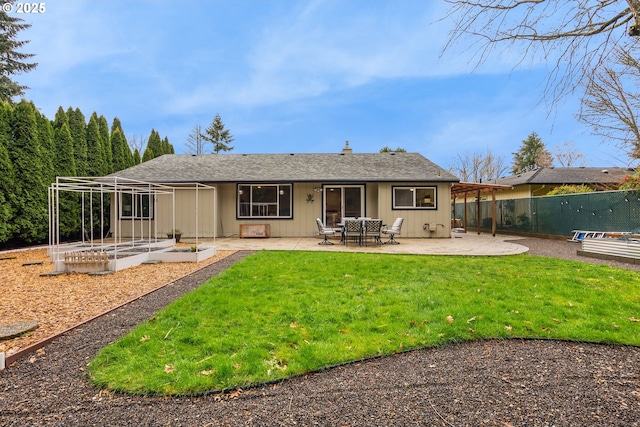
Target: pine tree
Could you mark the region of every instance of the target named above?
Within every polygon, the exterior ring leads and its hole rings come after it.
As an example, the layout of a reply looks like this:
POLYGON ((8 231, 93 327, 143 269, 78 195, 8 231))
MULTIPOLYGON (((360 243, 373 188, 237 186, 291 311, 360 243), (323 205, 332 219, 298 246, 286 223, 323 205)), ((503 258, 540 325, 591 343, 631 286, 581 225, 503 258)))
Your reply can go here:
MULTIPOLYGON (((75 158, 73 154, 73 143, 68 124, 63 122, 61 127, 54 131, 54 144, 56 148, 55 152, 54 163, 58 175, 67 177, 76 176, 75 162, 75 158)), ((60 235, 61 239, 68 239, 73 237, 77 237, 80 227, 80 212, 77 194, 66 192, 59 192, 59 219, 60 235)))
POLYGON ((234 149, 229 144, 234 141, 233 135, 231 135, 229 130, 225 128, 224 124, 221 119, 220 115, 217 113, 210 126, 206 129, 204 134, 201 134, 202 139, 213 144, 213 152, 217 154, 221 151, 230 151, 234 149))
POLYGON ((125 147, 127 143, 124 136, 119 128, 113 128, 112 126, 113 131, 110 138, 112 146, 113 158, 113 164, 114 172, 116 172, 127 168, 127 161, 125 157, 125 147))
POLYGON ((67 111, 67 115, 69 123, 69 127, 74 145, 74 151, 76 167, 77 176, 88 176, 87 153, 86 128, 85 117, 78 107, 74 111, 70 106, 67 111))
POLYGON ((169 142, 168 137, 161 139, 159 133, 153 128, 147 141, 147 145, 143 153, 142 162, 144 162, 163 155, 166 154, 174 154, 174 148, 169 142))
POLYGON ((401 147, 397 147, 396 149, 393 149, 388 146, 385 146, 378 151, 381 153, 386 153, 403 152, 407 152, 407 150, 401 147))
POLYGON ((69 120, 67 115, 61 105, 59 107, 56 112, 55 117, 52 124, 54 130, 60 129, 65 122, 69 127, 69 120))
MULTIPOLYGON (((22 96, 28 87, 19 84, 11 79, 11 76, 30 71, 36 67, 38 63, 32 63, 24 62, 35 55, 21 52, 18 51, 29 42, 16 40, 18 33, 23 30, 28 29, 32 25, 23 23, 22 19, 14 17, 10 17, 6 12, 0 10, 0 99, 12 104, 15 97, 22 96)), ((13 3, 13 0, 9 0, 7 4, 13 3)))
POLYGON ((117 132, 121 135, 123 135, 121 124, 118 118, 115 117, 112 123, 110 137, 112 152, 112 160, 113 172, 115 172, 124 169, 126 164, 124 157, 124 150, 121 146, 119 137, 116 137, 115 133, 117 132))
MULTIPOLYGON (((102 176, 106 174, 106 164, 103 157, 103 145, 99 127, 99 119, 97 113, 94 112, 90 117, 87 127, 87 175, 93 177, 102 176)), ((100 228, 101 222, 101 206, 98 196, 94 197, 87 195, 84 206, 85 212, 85 229, 89 234, 92 229, 94 235, 100 236, 102 232, 100 228)))
POLYGON ((113 156, 114 172, 133 166, 134 164, 133 154, 129 146, 120 121, 117 117, 115 117, 111 127, 111 140, 113 156), (123 139, 118 141, 116 146, 114 146, 113 135, 116 130, 118 131, 123 139), (121 159, 116 167, 116 156, 121 159))
POLYGON ((125 136, 123 133, 124 143, 124 152, 125 164, 126 168, 131 167, 135 165, 133 154, 125 136))
POLYGON ((124 132, 120 121, 118 117, 115 117, 113 120, 111 128, 111 135, 116 129, 119 130, 124 136, 124 132))
POLYGON ((113 173, 113 154, 110 139, 109 128, 108 123, 105 117, 101 115, 98 119, 98 125, 101 138, 103 146, 103 157, 105 164, 105 173, 108 174, 113 173))
POLYGON ((514 174, 518 174, 532 170, 541 167, 548 167, 552 165, 552 158, 541 139, 536 132, 532 132, 527 139, 522 141, 522 144, 518 152, 514 153, 513 169, 512 170, 514 174))
POLYGON ((148 146, 147 147, 145 150, 142 158, 141 161, 144 162, 148 161, 154 158, 154 153, 152 149, 148 146))
POLYGON ((73 151, 74 147, 69 127, 67 123, 63 123, 62 126, 54 131, 54 144, 56 148, 54 158, 54 166, 58 176, 71 177, 76 176, 75 157, 73 151))
POLYGON ((10 127, 11 119, 11 108, 8 103, 0 100, 0 244, 9 241, 13 236, 13 214, 15 202, 14 199, 14 172, 8 149, 11 139, 10 127))
POLYGON ((122 168, 116 170, 114 164, 114 171, 125 169, 134 165, 133 153, 132 152, 121 124, 120 120, 116 117, 113 121, 111 129, 113 135, 114 130, 119 130, 122 136, 123 141, 119 141, 119 146, 122 153, 122 168))
POLYGON ((103 176, 106 172, 106 163, 103 157, 103 145, 99 127, 99 122, 97 114, 94 112, 90 117, 87 127, 86 142, 87 140, 87 175, 92 177, 103 176))
POLYGON ((55 181, 56 173, 53 160, 55 147, 54 147, 52 123, 43 115, 39 112, 33 103, 31 103, 36 115, 38 138, 40 143, 42 164, 43 168, 43 177, 44 183, 47 187, 55 181))
MULTIPOLYGON (((105 164, 104 174, 110 174, 114 172, 113 167, 113 154, 110 137, 108 123, 105 117, 102 114, 98 119, 98 124, 103 146, 103 157, 105 164)), ((103 206, 104 212, 104 229, 100 231, 104 236, 110 229, 110 217, 111 197, 105 197, 103 206)))
POLYGON ((136 148, 134 151, 133 155, 134 161, 134 165, 137 165, 141 163, 141 158, 139 150, 136 148))
POLYGON ((174 154, 174 148, 169 142, 168 137, 166 137, 162 140, 163 154, 174 154))
POLYGON ((158 157, 164 154, 164 150, 163 148, 161 139, 158 133, 153 128, 147 142, 147 146, 143 154, 142 162, 144 162, 153 158, 158 157), (147 153, 149 150, 150 154, 147 153))
POLYGON ((16 197, 15 212, 13 223, 15 236, 19 236, 22 241, 31 243, 44 241, 47 233, 47 193, 42 174, 41 152, 37 134, 37 126, 35 110, 32 104, 22 100, 13 110, 11 125, 12 136, 9 148, 10 157, 12 161, 15 174, 14 192, 16 197))

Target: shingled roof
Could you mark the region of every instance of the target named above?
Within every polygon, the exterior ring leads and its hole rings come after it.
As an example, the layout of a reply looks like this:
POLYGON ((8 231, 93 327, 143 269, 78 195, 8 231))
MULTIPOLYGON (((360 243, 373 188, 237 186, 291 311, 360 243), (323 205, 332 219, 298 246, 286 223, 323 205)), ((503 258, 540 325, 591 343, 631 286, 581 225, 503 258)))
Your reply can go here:
POLYGON ((161 156, 135 166, 109 175, 125 178, 157 183, 188 183, 199 182, 203 183, 244 182, 366 182, 459 182, 458 178, 418 153, 395 153, 287 154, 233 154, 181 155, 170 154, 161 156))
POLYGON ((494 180, 493 182, 497 184, 514 186, 519 185, 531 184, 548 185, 561 185, 584 184, 598 186, 608 186, 617 187, 625 176, 635 173, 634 169, 615 167, 561 167, 559 168, 551 167, 549 168, 541 168, 516 175, 494 180))

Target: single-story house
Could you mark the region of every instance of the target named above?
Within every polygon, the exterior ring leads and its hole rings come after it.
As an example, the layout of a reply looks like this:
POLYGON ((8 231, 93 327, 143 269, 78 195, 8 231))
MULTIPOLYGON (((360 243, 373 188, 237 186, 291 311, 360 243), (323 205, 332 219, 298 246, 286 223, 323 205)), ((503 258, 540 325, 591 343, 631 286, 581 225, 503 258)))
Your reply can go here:
POLYGON ((549 167, 547 168, 540 168, 516 175, 490 181, 490 183, 512 186, 511 190, 502 191, 497 194, 497 199, 508 199, 527 198, 546 195, 550 191, 559 186, 566 185, 579 185, 584 184, 592 188, 596 191, 616 190, 625 176, 635 173, 634 168, 606 167, 549 167))
POLYGON ((250 154, 164 155, 109 176, 118 179, 129 179, 170 186, 177 189, 173 196, 140 192, 122 193, 120 202, 112 203, 111 217, 120 219, 120 236, 132 235, 133 226, 145 230, 158 230, 158 234, 168 233, 175 226, 187 238, 197 235, 204 237, 223 237, 240 235, 241 226, 253 225, 257 228, 264 226, 271 237, 309 237, 319 234, 315 218, 320 218, 328 227, 334 227, 344 217, 366 217, 379 218, 389 225, 398 217, 404 217, 401 236, 406 237, 451 237, 451 188, 458 178, 418 153, 393 152, 377 153, 354 153, 346 146, 341 153, 311 154, 250 154), (206 190, 195 191, 193 184, 205 184, 206 190))

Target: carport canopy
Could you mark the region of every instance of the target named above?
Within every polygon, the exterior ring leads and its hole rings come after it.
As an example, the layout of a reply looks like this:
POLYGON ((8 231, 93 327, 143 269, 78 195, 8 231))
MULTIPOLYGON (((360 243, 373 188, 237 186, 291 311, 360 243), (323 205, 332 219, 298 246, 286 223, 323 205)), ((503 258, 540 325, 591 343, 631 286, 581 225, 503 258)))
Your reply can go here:
POLYGON ((478 183, 461 182, 452 184, 451 193, 453 204, 453 216, 456 217, 455 208, 456 197, 464 197, 463 227, 466 231, 467 194, 471 194, 476 197, 477 211, 477 234, 480 234, 480 224, 481 220, 480 215, 480 207, 481 195, 491 193, 492 197, 491 213, 492 219, 492 235, 495 236, 496 232, 496 200, 495 196, 497 191, 512 189, 512 186, 505 185, 478 183))

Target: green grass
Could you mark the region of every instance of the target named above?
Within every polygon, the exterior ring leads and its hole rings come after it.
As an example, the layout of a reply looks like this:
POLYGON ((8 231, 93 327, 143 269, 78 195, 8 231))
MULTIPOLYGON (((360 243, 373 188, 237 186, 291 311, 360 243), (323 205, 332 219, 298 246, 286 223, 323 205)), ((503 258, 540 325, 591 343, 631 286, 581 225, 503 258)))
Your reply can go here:
POLYGON ((192 394, 236 388, 279 379, 351 361, 418 348, 479 339, 545 338, 640 345, 640 275, 636 272, 599 265, 524 255, 505 257, 463 257, 304 252, 259 252, 247 258, 180 299, 115 343, 103 349, 90 364, 91 379, 97 384, 114 390, 140 394, 192 394))

